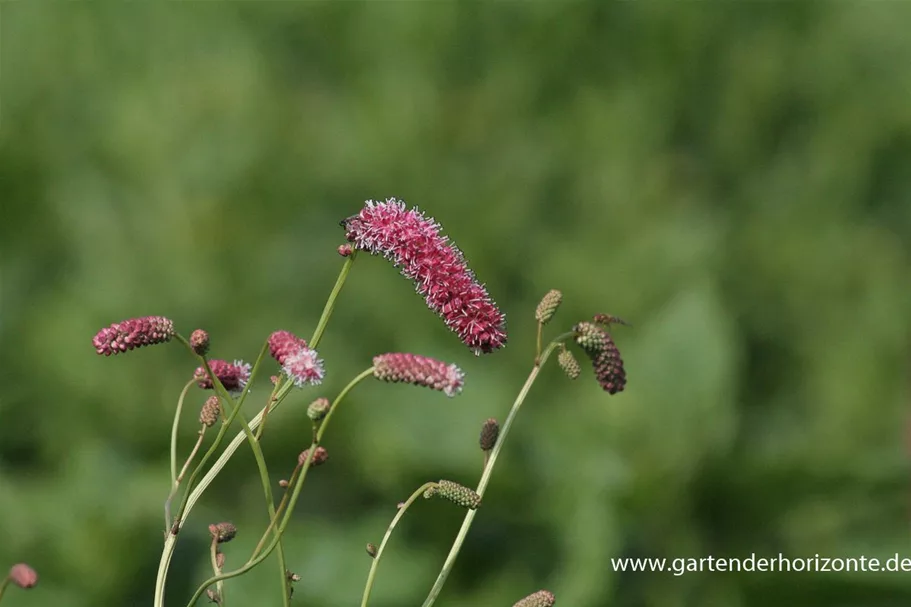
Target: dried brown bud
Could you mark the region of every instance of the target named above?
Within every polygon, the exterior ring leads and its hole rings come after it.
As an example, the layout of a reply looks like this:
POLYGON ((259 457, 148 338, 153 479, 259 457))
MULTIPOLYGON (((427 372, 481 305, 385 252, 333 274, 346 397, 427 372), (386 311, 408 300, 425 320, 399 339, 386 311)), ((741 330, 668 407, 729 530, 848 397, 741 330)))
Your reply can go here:
POLYGON ((289 582, 294 583, 298 582, 301 580, 301 576, 288 570, 286 570, 286 577, 289 582))
POLYGON ((570 350, 564 348, 558 355, 558 363, 565 373, 570 379, 577 379, 581 372, 580 365, 570 350))
POLYGON ((499 436, 500 427, 497 419, 491 418, 486 420, 482 427, 479 440, 480 448, 485 452, 493 449, 499 436))
POLYGON ((314 421, 320 421, 327 415, 331 407, 329 400, 325 398, 317 398, 308 406, 307 413, 309 418, 314 421))
POLYGON ((553 607, 555 604, 555 596, 550 592, 546 590, 541 590, 528 596, 515 603, 513 607, 553 607))
POLYGON ((218 397, 213 395, 206 400, 201 410, 199 420, 205 427, 212 427, 217 422, 220 411, 219 401, 218 397))
POLYGON ((189 341, 191 347, 195 353, 201 356, 205 355, 209 349, 209 335, 205 330, 199 329, 195 329, 191 335, 189 341))
POLYGON ((424 492, 424 497, 429 499, 430 497, 437 496, 444 498, 460 506, 473 510, 478 508, 481 503, 481 497, 474 491, 464 486, 449 480, 440 480, 435 487, 430 488, 424 492))
POLYGON ((207 597, 211 603, 214 603, 220 605, 222 602, 221 596, 218 592, 216 588, 208 588, 206 592, 207 597))
MULTIPOLYGON (((318 466, 326 462, 328 458, 328 454, 325 448, 321 446, 318 446, 315 451, 311 462, 312 467, 318 466)), ((306 462, 310 455, 310 449, 308 448, 299 455, 298 462, 300 466, 303 466, 306 462)))
POLYGON ((20 563, 13 566, 9 572, 9 578, 11 582, 20 588, 25 589, 30 589, 37 585, 38 581, 38 576, 35 570, 25 563, 20 563))
POLYGON ((366 549, 367 553, 371 558, 375 558, 377 554, 377 547, 374 543, 369 543, 366 545, 366 549))
POLYGON ((279 484, 279 487, 283 488, 287 488, 289 485, 289 481, 284 479, 281 479, 278 484, 279 484))
POLYGON ((540 324, 546 324, 551 320, 562 301, 562 294, 559 290, 553 289, 548 292, 541 300, 536 309, 535 317, 540 324))
POLYGON ((220 571, 223 569, 225 561, 225 554, 221 552, 217 552, 215 560, 217 569, 220 571))
POLYGON ((217 539, 217 543, 223 543, 231 541, 236 536, 237 530, 236 526, 228 522, 221 522, 221 523, 209 525, 209 531, 213 538, 217 539))

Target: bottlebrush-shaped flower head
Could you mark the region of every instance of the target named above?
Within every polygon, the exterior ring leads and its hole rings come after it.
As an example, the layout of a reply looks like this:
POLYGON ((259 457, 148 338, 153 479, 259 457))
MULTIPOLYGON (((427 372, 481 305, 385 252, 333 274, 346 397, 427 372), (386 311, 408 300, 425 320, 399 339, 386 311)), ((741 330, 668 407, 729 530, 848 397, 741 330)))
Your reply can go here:
POLYGON ((317 351, 301 345, 298 349, 288 354, 284 358, 283 370, 298 388, 306 385, 317 385, 321 383, 325 375, 323 362, 318 356, 317 351))
MULTIPOLYGON (((250 377, 251 369, 251 365, 240 360, 236 360, 232 363, 219 359, 209 360, 209 365, 212 372, 224 386, 227 391, 234 392, 243 391, 250 377)), ((213 385, 210 379, 206 373, 205 367, 201 366, 195 370, 194 376, 197 380, 198 386, 203 389, 213 389, 213 385)))
MULTIPOLYGON (((317 446, 311 461, 311 466, 318 466, 326 462, 328 458, 328 452, 323 446, 317 446)), ((298 459, 298 465, 303 466, 310 457, 310 449, 308 448, 299 454, 298 459)))
POLYGON ((201 409, 199 419, 200 423, 207 427, 212 427, 218 420, 220 412, 220 407, 218 397, 213 395, 207 399, 201 409))
POLYGON ((373 361, 375 377, 383 381, 409 383, 441 391, 451 397, 459 393, 462 389, 464 381, 464 373, 454 364, 450 364, 430 358, 408 353, 389 353, 374 357, 373 361))
POLYGON ((555 598, 554 594, 546 590, 541 590, 518 601, 513 607, 553 607, 555 604, 555 598))
POLYGON ((570 350, 564 348, 558 355, 558 363, 568 377, 573 380, 578 378, 581 372, 581 367, 570 350))
POLYGON ((297 350, 301 347, 306 347, 307 343, 303 338, 299 338, 289 331, 276 331, 271 334, 268 340, 268 344, 271 356, 281 365, 284 365, 286 356, 297 350))
POLYGON ((417 292, 423 296, 428 307, 436 312, 467 346, 477 354, 491 352, 505 345, 507 340, 505 316, 498 308, 483 285, 478 282, 461 252, 441 231, 439 224, 416 209, 406 209, 404 202, 391 198, 384 202, 368 200, 360 213, 343 221, 347 239, 357 247, 374 255, 381 255, 394 264, 403 275, 415 283, 417 292))
POLYGON ((612 395, 624 390, 626 383, 626 374, 623 362, 619 350, 608 332, 596 324, 588 322, 581 322, 574 327, 577 342, 591 359, 596 378, 603 389, 612 395))
POLYGON ((541 300, 536 309, 536 319, 541 325, 546 324, 551 320, 562 301, 562 292, 552 288, 541 300))
POLYGON ((237 527, 233 524, 229 522, 222 522, 217 524, 209 524, 209 531, 210 533, 217 543, 225 543, 235 539, 237 532, 237 527))
POLYGON ((426 500, 435 496, 443 498, 460 506, 472 510, 476 509, 481 505, 482 499, 477 493, 469 488, 455 482, 447 480, 440 480, 436 485, 429 488, 423 494, 426 500))
POLYGON ((489 451, 493 449, 498 439, 500 430, 499 422, 494 418, 490 418, 483 423, 479 439, 479 444, 482 451, 489 451))
POLYGON ((148 316, 115 323, 99 331, 93 338, 93 345, 99 355, 109 356, 144 346, 167 342, 174 336, 173 322, 169 319, 159 316, 148 316))
POLYGON ((204 330, 200 329, 195 329, 191 335, 189 341, 191 347, 195 353, 201 356, 205 355, 208 351, 210 342, 209 334, 204 330))

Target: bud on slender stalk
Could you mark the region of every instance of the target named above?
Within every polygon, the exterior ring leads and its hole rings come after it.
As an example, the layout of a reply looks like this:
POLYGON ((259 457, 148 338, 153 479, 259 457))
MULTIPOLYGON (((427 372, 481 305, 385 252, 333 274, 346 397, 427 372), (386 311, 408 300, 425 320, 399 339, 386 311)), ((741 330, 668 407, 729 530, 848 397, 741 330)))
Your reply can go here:
MULTIPOLYGON (((326 462, 328 458, 328 454, 325 448, 319 445, 315 450, 311 464, 312 467, 318 466, 326 462)), ((309 457, 310 449, 308 448, 299 455, 298 462, 300 466, 304 465, 309 457)))
POLYGON ((541 590, 528 596, 515 603, 513 607, 553 607, 555 604, 555 596, 550 592, 546 590, 541 590))
POLYGON ((481 450, 486 452, 493 449, 498 439, 500 428, 498 421, 494 418, 490 418, 483 424, 480 435, 479 442, 481 450))
POLYGON ((196 354, 203 356, 209 351, 209 335, 205 330, 197 329, 191 335, 189 341, 191 347, 196 354))
POLYGON ((462 507, 473 510, 478 508, 481 504, 481 497, 474 491, 464 486, 449 480, 440 480, 436 486, 431 487, 424 492, 424 497, 428 499, 434 496, 438 496, 446 499, 462 507))
POLYGON ((236 526, 228 522, 221 522, 221 523, 209 525, 209 531, 212 537, 216 539, 217 543, 226 543, 236 538, 237 530, 236 526))
POLYGON ((37 585, 38 581, 38 575, 34 569, 25 563, 18 563, 11 568, 8 575, 11 582, 20 588, 25 589, 30 589, 37 585))
POLYGON ((106 328, 100 330, 93 339, 93 345, 99 355, 110 356, 144 346, 168 342, 175 334, 173 323, 170 319, 159 316, 148 316, 115 323, 106 328))
POLYGON ((558 355, 558 363, 561 368, 570 379, 577 379, 581 372, 580 365, 570 350, 564 348, 558 355))
POLYGON ((610 335, 602 328, 590 322, 582 322, 573 327, 576 334, 576 342, 584 349, 591 360, 596 377, 603 390, 613 395, 624 390, 627 380, 624 365, 618 349, 610 335))
POLYGON ((405 353, 389 353, 374 357, 373 361, 374 369, 374 376, 382 381, 408 383, 441 391, 451 397, 462 391, 464 374, 456 365, 417 355, 405 353))
POLYGON ((541 324, 547 324, 552 318, 562 302, 562 294, 559 290, 553 289, 548 292, 541 300, 536 309, 536 320, 541 324))
POLYGON ((200 423, 207 427, 212 427, 217 422, 220 411, 219 401, 217 396, 213 395, 208 398, 202 407, 200 414, 200 423))
POLYGON ((353 250, 352 245, 348 244, 342 244, 337 249, 338 254, 343 257, 348 257, 352 254, 353 250))
POLYGON ((327 398, 316 398, 308 407, 307 412, 308 417, 313 421, 321 421, 328 413, 331 407, 331 404, 327 398))

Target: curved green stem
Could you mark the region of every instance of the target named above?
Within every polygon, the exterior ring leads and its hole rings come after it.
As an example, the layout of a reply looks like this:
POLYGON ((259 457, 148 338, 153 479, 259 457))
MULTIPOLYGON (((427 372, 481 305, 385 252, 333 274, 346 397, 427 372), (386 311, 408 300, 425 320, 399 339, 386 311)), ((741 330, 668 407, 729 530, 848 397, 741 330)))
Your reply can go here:
POLYGON ((362 600, 361 607, 367 607, 369 599, 375 580, 376 573, 386 545, 398 523, 408 509, 418 497, 422 495, 426 490, 439 484, 435 482, 427 482, 419 488, 406 500, 390 523, 374 558, 367 579, 362 600))
POLYGON ((288 503, 282 520, 269 545, 258 554, 253 556, 245 565, 236 570, 211 577, 200 585, 187 605, 189 607, 193 607, 208 587, 215 583, 241 575, 252 569, 265 559, 277 545, 290 520, 306 478, 307 473, 311 466, 315 452, 333 414, 345 397, 359 382, 373 374, 373 366, 358 375, 345 386, 333 403, 329 412, 318 430, 316 438, 311 444, 309 454, 301 469, 299 481, 295 484, 293 493, 288 503))
MULTIPOLYGON (((181 392, 178 401, 172 425, 170 450, 171 476, 172 486, 176 484, 177 480, 177 437, 180 417, 186 395, 191 387, 196 383, 196 379, 191 379, 185 386, 181 392)), ((166 525, 170 527, 170 521, 166 525)))
MULTIPOLYGON (((194 487, 185 497, 181 506, 174 532, 167 534, 159 565, 153 607, 163 607, 165 581, 176 544, 176 532, 197 501, 233 455, 245 439, 245 432, 240 432, 235 436, 197 486, 192 485, 194 480, 210 457, 221 444, 222 439, 231 422, 240 410, 238 406, 232 413, 230 419, 223 424, 213 444, 191 477, 187 487, 194 487)), ((315 331, 309 343, 314 350, 320 341, 355 258, 356 250, 345 261, 335 284, 325 305, 315 331)), ((251 420, 250 427, 257 428, 261 423, 266 413, 277 408, 288 394, 293 386, 293 382, 285 382, 275 396, 274 401, 270 403, 251 420)), ((259 366, 259 359, 252 370, 251 382, 259 366)), ((238 405, 243 405, 247 392, 245 390, 238 405)))
MULTIPOLYGON (((574 334, 565 333, 554 340, 545 348, 536 362, 525 383, 519 393, 500 431, 498 439, 489 457, 476 491, 482 498, 489 483, 497 459, 517 415, 531 388, 549 356, 562 340, 574 334)), ((430 607, 436 600, 452 569, 478 510, 469 510, 464 519, 463 523, 440 572, 422 607, 430 607)))
POLYGON ((10 582, 10 580, 9 576, 7 576, 1 581, 0 582, 0 599, 1 601, 4 594, 6 589, 10 582))

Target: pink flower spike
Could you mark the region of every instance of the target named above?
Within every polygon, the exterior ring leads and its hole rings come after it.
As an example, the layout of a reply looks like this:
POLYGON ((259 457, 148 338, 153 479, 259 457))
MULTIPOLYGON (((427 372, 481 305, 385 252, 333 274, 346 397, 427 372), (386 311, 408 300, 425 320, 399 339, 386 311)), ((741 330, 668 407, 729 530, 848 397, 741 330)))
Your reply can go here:
POLYGON ((305 346, 299 346, 297 350, 288 354, 284 358, 283 371, 294 383, 298 387, 302 387, 305 385, 317 385, 321 383, 325 373, 322 360, 318 358, 318 353, 314 350, 309 348, 305 346))
POLYGON ((167 342, 172 338, 175 333, 172 320, 159 316, 148 316, 115 323, 99 331, 93 339, 93 345, 99 355, 109 356, 144 346, 167 342))
MULTIPOLYGON (((217 359, 208 361, 212 372, 229 392, 240 392, 244 390, 250 377, 251 371, 251 365, 240 360, 236 360, 232 363, 222 360, 217 359)), ((213 389, 214 387, 203 366, 196 368, 194 375, 197 380, 198 386, 203 389, 213 389)))
POLYGON ((269 348, 271 356, 281 365, 285 365, 285 358, 290 354, 302 347, 307 347, 307 342, 303 339, 296 336, 290 332, 286 331, 276 331, 271 334, 268 341, 269 348))
POLYGON ((431 218, 426 217, 416 208, 407 211, 404 202, 391 198, 384 202, 366 201, 365 207, 356 215, 348 218, 342 222, 348 241, 373 255, 381 255, 400 269, 402 275, 414 282, 418 293, 424 296, 426 304, 442 318, 449 329, 456 333, 464 344, 478 354, 491 352, 505 345, 507 340, 505 317, 469 268, 461 251, 445 236, 441 234, 439 225, 431 218))
POLYGON ((417 355, 406 353, 390 353, 373 357, 374 377, 383 381, 398 383, 409 383, 441 391, 451 397, 461 392, 464 382, 464 373, 456 365, 417 355))

